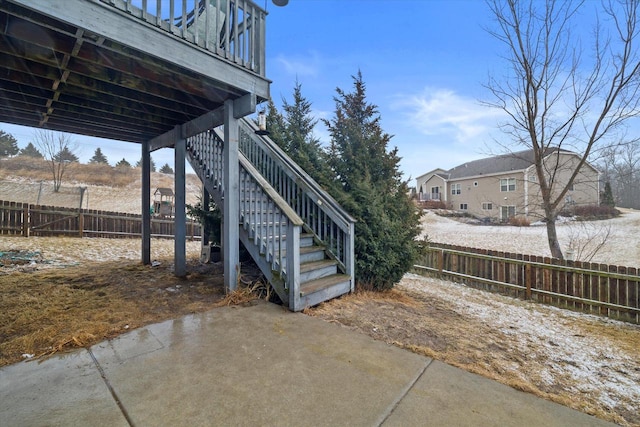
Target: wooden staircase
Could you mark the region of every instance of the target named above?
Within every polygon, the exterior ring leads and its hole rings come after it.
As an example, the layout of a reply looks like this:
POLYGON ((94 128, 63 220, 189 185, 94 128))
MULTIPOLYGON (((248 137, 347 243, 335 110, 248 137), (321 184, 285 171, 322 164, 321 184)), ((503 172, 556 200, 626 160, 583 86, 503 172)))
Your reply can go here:
MULTIPOLYGON (((239 180, 239 201, 240 239, 278 295, 291 310, 298 311, 352 291, 354 287, 353 237, 354 220, 268 137, 256 135, 254 124, 243 119, 238 122, 240 127, 239 180)), ((225 197, 223 193, 223 133, 221 129, 214 129, 187 139, 187 157, 191 165, 218 206, 223 207, 225 197)))

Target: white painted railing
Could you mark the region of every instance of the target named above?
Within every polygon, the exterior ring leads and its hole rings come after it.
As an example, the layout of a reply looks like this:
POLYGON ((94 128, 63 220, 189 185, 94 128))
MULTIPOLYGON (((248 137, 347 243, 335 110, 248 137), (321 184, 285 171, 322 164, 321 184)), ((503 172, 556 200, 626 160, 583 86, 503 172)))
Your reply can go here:
POLYGON ((339 263, 345 274, 354 277, 354 228, 355 220, 324 190, 277 145, 269 138, 256 135, 257 126, 249 120, 240 119, 240 136, 239 149, 251 163, 305 223, 305 227, 314 234, 319 241, 323 242, 329 252, 339 263))
MULTIPOLYGON (((239 153, 239 216, 241 224, 255 248, 246 248, 251 252, 263 258, 270 268, 269 274, 275 275, 289 291, 290 307, 296 311, 300 295, 300 235, 304 222, 296 213, 251 164, 242 153, 239 153)), ((188 138, 186 142, 187 154, 193 168, 209 191, 218 190, 213 195, 221 206, 224 202, 223 187, 223 139, 212 130, 188 138)))
POLYGON ((265 77, 265 26, 266 12, 250 0, 99 0, 146 22, 198 46, 214 54, 265 77))

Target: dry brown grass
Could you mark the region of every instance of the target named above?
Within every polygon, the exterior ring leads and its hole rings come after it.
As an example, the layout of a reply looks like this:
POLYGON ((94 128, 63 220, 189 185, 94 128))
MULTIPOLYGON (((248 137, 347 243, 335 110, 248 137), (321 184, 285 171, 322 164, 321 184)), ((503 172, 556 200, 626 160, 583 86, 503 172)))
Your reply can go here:
MULTIPOLYGON (((139 178, 140 174, 140 170, 135 168, 118 168, 103 164, 91 164, 71 163, 67 167, 63 176, 63 183, 76 182, 98 185, 107 185, 115 187, 123 187, 136 182, 139 178)), ((0 179, 18 176, 35 180, 52 180, 52 175, 49 162, 43 159, 38 159, 21 156, 3 159, 0 175, 0 179)))
POLYGON ((144 266, 134 260, 97 263, 84 263, 78 266, 38 271, 31 273, 14 272, 0 277, 0 366, 17 362, 24 359, 25 354, 41 357, 74 348, 88 346, 138 327, 192 313, 201 312, 223 304, 227 305, 241 303, 257 298, 255 290, 262 285, 255 285, 259 275, 253 266, 243 270, 243 280, 250 284, 242 289, 242 298, 225 296, 221 267, 220 263, 201 265, 196 259, 189 262, 187 278, 177 278, 171 270, 172 260, 164 260, 159 267, 144 266))
MULTIPOLYGON (((306 309, 306 313, 333 323, 337 323, 385 342, 446 363, 500 382, 519 390, 524 391, 604 419, 628 426, 640 425, 640 415, 604 407, 596 402, 593 395, 570 392, 573 385, 571 378, 558 378, 554 386, 546 386, 540 377, 536 363, 549 363, 542 358, 532 363, 531 356, 514 349, 509 343, 513 338, 496 329, 492 324, 462 315, 446 301, 432 296, 402 289, 394 289, 385 293, 360 292, 324 303, 314 308, 306 309)), ((607 327, 597 323, 584 323, 584 334, 607 337, 632 351, 640 347, 640 334, 623 328, 607 327)))

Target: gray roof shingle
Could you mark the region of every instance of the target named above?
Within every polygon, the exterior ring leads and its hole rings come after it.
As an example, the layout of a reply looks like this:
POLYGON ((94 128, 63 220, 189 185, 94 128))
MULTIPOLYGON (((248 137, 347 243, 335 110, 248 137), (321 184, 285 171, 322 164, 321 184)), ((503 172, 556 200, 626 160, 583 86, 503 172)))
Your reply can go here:
MULTIPOLYGON (((525 169, 534 163, 534 154, 532 149, 525 150, 473 161, 462 164, 453 168, 448 171, 449 179, 453 180, 468 177, 494 174, 512 171, 520 171, 525 169)), ((559 149, 556 147, 550 147, 545 150, 545 156, 559 149)), ((572 153, 565 150, 560 150, 567 153, 572 153)))

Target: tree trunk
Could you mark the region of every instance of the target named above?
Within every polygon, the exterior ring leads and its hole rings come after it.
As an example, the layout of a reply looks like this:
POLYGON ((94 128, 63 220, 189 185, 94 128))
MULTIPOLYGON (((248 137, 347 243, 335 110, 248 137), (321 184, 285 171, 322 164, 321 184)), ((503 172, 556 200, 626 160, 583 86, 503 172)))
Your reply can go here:
POLYGON ((556 224, 556 220, 555 216, 548 215, 546 224, 548 241, 552 257, 560 259, 564 259, 564 258, 557 235, 556 224))

